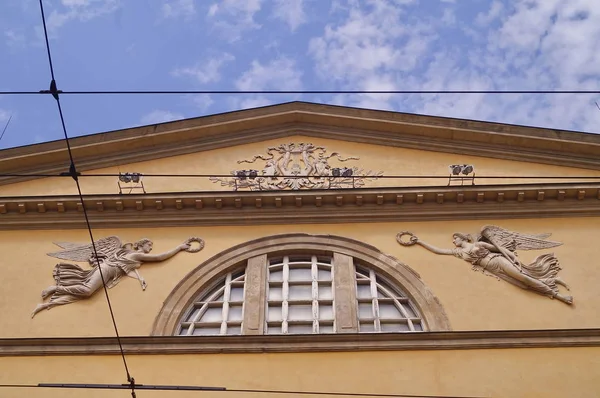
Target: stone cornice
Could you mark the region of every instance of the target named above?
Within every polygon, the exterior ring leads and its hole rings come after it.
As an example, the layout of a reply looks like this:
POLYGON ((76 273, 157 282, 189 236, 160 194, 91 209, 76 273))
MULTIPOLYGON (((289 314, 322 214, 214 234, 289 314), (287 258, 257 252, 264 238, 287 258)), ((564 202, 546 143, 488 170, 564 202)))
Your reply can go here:
MULTIPOLYGON (((399 350, 447 350, 528 348, 585 347, 600 347, 600 329, 566 329, 560 330, 467 331, 379 334, 281 335, 241 336, 173 336, 121 337, 123 349, 126 354, 181 354, 295 352, 370 351, 399 350)), ((115 338, 96 337, 80 338, 8 338, 0 339, 0 357, 13 356, 87 355, 101 355, 120 354, 119 349, 115 338)))
MULTIPOLYGON (((410 221, 507 218, 600 216, 600 183, 565 183, 561 184, 541 184, 396 188, 376 188, 300 191, 227 191, 153 194, 105 195, 86 195, 85 204, 93 228, 219 225, 250 225, 267 224, 410 221)), ((0 229, 51 229, 84 228, 83 208, 77 196, 36 196, 32 197, 0 197, 0 229)))
MULTIPOLYGON (((74 157, 80 171, 189 153, 203 151, 300 134, 309 136, 375 144, 551 164, 600 170, 600 135, 436 117, 296 102, 268 107, 209 116, 80 137, 71 140, 74 157)), ((0 151, 0 173, 18 173, 41 174, 62 172, 68 170, 69 160, 62 140, 0 151)), ((27 180, 29 177, 0 177, 0 185, 27 180)))

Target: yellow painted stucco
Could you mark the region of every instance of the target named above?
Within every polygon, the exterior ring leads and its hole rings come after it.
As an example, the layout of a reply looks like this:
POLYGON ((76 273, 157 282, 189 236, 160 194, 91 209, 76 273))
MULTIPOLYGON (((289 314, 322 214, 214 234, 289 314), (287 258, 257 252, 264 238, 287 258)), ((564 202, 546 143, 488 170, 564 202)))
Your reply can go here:
MULTIPOLYGON (((324 146, 329 153, 338 152, 342 157, 359 156, 360 160, 352 160, 342 163, 332 157, 328 163, 332 166, 357 166, 366 170, 381 171, 387 176, 442 176, 442 179, 381 179, 367 183, 366 187, 415 186, 447 185, 448 164, 474 164, 478 176, 503 176, 564 177, 566 181, 572 181, 575 176, 600 176, 600 171, 589 170, 532 163, 427 151, 383 146, 307 137, 299 135, 281 139, 272 140, 220 149, 129 164, 116 165, 112 167, 86 171, 85 174, 117 174, 121 172, 137 172, 145 174, 191 174, 214 175, 228 174, 234 170, 255 168, 260 171, 266 163, 260 159, 251 164, 247 163, 237 164, 238 160, 251 159, 254 155, 265 154, 268 147, 290 143, 310 142, 317 146, 324 146)), ((73 180, 69 178, 46 178, 32 181, 0 186, 0 196, 57 195, 71 195, 77 193, 73 180)), ((231 190, 205 178, 185 178, 145 177, 144 184, 148 193, 231 190)), ((80 183, 84 194, 118 194, 117 177, 82 177, 80 183)), ((477 178, 477 185, 496 184, 548 182, 542 179, 491 179, 477 178)), ((65 163, 66 170, 69 163, 65 163)))
MULTIPOLYGON (((600 327, 600 295, 596 292, 600 282, 597 245, 592 242, 599 236, 597 218, 557 218, 553 219, 483 220, 446 222, 341 224, 335 225, 277 225, 267 226, 128 229, 94 230, 95 239, 116 234, 124 241, 134 241, 146 236, 153 240, 155 253, 171 249, 190 236, 199 236, 206 240, 206 248, 197 254, 181 253, 164 263, 146 263, 139 270, 148 282, 148 290, 142 291, 137 280, 125 278, 109 292, 122 335, 149 335, 155 318, 167 296, 182 278, 205 260, 235 245, 265 236, 297 232, 343 236, 367 243, 400 260, 416 271, 439 299, 447 312, 453 330, 553 329, 600 327), (576 303, 572 306, 518 288, 509 284, 470 270, 470 264, 453 257, 433 254, 420 247, 402 247, 396 243, 395 234, 403 230, 412 231, 423 240, 440 247, 452 248, 451 237, 454 231, 477 232, 484 224, 496 224, 511 230, 531 233, 554 232, 552 238, 565 244, 544 252, 554 251, 562 266, 561 277, 569 283, 576 303)), ((52 241, 86 242, 89 236, 85 230, 60 231, 0 231, 0 251, 3 255, 0 277, 4 284, 0 310, 4 317, 1 333, 3 337, 110 336, 113 332, 103 291, 99 291, 90 299, 43 311, 32 320, 29 315, 40 299, 40 291, 53 283, 52 271, 57 260, 44 254, 58 249, 52 241)), ((529 261, 544 251, 521 252, 521 260, 529 261)))
MULTIPOLYGON (((207 244, 200 253, 180 253, 166 262, 142 265, 140 272, 149 284, 144 292, 136 280, 125 278, 109 292, 121 336, 148 336, 163 303, 180 280, 206 260, 238 244, 271 235, 297 233, 337 235, 369 244, 413 268, 440 301, 454 331, 600 328, 600 274, 598 245, 600 218, 589 217, 494 219, 416 222, 231 226, 92 229, 95 239, 117 234, 126 243, 145 237, 154 240, 154 253, 170 250, 192 235, 203 238, 207 244), (420 247, 401 247, 394 238, 399 231, 410 231, 432 245, 451 249, 453 232, 476 233, 485 224, 494 224, 513 231, 535 234, 549 232, 564 245, 549 250, 518 253, 525 263, 542 253, 554 252, 562 264, 561 277, 570 285, 575 305, 569 306, 470 270, 470 264, 453 257, 433 254, 420 247)), ((600 389, 600 347, 574 348, 563 348, 294 353, 161 355, 127 355, 127 362, 138 383, 219 386, 236 389, 253 389, 501 397, 595 397, 600 389)), ((88 230, 24 230, 0 231, 0 315, 0 338, 71 337, 113 337, 114 331, 103 291, 98 291, 92 298, 41 312, 33 320, 30 313, 41 300, 40 291, 53 283, 52 270, 58 260, 45 254, 60 249, 51 242, 89 242, 88 230)), ((346 164, 391 175, 446 175, 449 163, 473 163, 479 176, 561 176, 572 182, 574 176, 600 176, 598 171, 451 154, 303 137, 298 136, 94 170, 87 173, 113 173, 124 172, 192 174, 225 174, 239 168, 262 168, 264 161, 240 165, 236 161, 265 153, 267 147, 293 142, 312 142, 344 157, 359 155, 360 159, 346 164)), ((121 356, 80 356, 0 357, 0 384, 59 383, 125 383, 121 356)), ((77 189, 70 178, 49 178, 0 186, 0 196, 73 195, 77 189)), ((129 397, 128 391, 13 389, 0 387, 0 397, 129 397)), ((147 192, 214 191, 224 188, 205 179, 145 178, 147 192)), ((81 178, 83 194, 117 194, 116 177, 81 178)), ((446 179, 383 180, 367 183, 366 187, 446 185, 446 179)), ((156 392, 140 391, 137 397, 178 397, 200 393, 204 397, 258 397, 262 394, 156 392)), ((476 184, 534 183, 546 180, 479 180, 476 184)), ((332 158, 331 166, 342 165, 332 158)))
MULTIPOLYGON (((546 397, 596 397, 600 388, 597 377, 600 372, 600 348, 555 348, 551 349, 514 349, 492 350, 368 352, 266 354, 227 354, 127 356, 130 372, 140 384, 216 386, 232 389, 252 389, 393 394, 432 395, 480 397, 521 397, 525 398, 546 397)), ((0 383, 20 384, 39 383, 126 383, 121 356, 101 356, 22 357, 0 358, 0 383)), ((22 389, 1 388, 1 397, 129 397, 129 391, 22 389)), ((236 397, 297 396, 291 395, 242 394, 231 392, 165 392, 137 391, 138 397, 175 397, 196 396, 220 398, 236 397)))

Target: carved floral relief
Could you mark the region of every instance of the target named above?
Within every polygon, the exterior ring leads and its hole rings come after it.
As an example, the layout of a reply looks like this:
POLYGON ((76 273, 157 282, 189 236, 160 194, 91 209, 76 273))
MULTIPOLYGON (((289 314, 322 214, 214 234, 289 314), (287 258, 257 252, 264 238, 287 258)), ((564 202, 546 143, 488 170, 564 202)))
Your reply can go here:
POLYGON ((476 236, 455 232, 453 238, 454 249, 442 249, 429 244, 421 240, 411 232, 406 231, 400 232, 397 236, 397 242, 404 246, 419 245, 436 254, 445 255, 452 255, 473 265, 473 270, 480 271, 487 275, 496 277, 517 286, 551 298, 555 298, 569 305, 573 303, 573 296, 562 294, 559 290, 559 285, 569 290, 568 285, 557 275, 561 269, 558 259, 551 253, 539 255, 529 264, 521 262, 517 254, 517 250, 534 250, 545 249, 562 245, 563 243, 547 240, 551 233, 532 235, 509 231, 497 226, 489 225, 483 227, 476 236), (407 241, 405 236, 410 237, 407 241))
POLYGON ((364 186, 367 181, 374 180, 381 176, 383 172, 366 171, 358 166, 344 167, 332 167, 329 163, 330 159, 335 158, 341 162, 361 159, 357 157, 348 157, 344 158, 336 152, 328 154, 326 148, 308 143, 290 143, 268 148, 265 155, 259 154, 248 160, 238 160, 238 164, 246 163, 253 164, 259 160, 265 161, 258 169, 238 170, 231 171, 232 178, 210 177, 211 181, 237 190, 242 189, 255 190, 287 190, 355 188, 364 186))

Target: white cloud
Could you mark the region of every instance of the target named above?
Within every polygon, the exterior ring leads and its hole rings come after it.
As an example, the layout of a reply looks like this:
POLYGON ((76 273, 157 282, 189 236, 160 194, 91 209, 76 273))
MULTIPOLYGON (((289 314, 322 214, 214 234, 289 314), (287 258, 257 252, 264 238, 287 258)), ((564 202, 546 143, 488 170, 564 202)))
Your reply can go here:
POLYGON ((90 4, 90 0, 61 0, 62 5, 66 7, 80 7, 87 6, 90 4))
MULTIPOLYGON (((365 77, 360 83, 359 90, 370 91, 391 91, 400 89, 393 75, 383 73, 378 75, 374 74, 365 77)), ((394 108, 391 102, 394 98, 393 94, 361 94, 354 98, 352 105, 355 106, 364 108, 388 110, 393 110, 394 108)))
MULTIPOLYGON (((502 13, 502 7, 495 3, 491 4, 488 12, 477 18, 481 23, 497 19, 501 27, 496 31, 481 35, 484 40, 481 46, 475 47, 461 56, 468 58, 467 64, 448 50, 439 51, 428 68, 424 81, 419 82, 421 87, 433 89, 506 89, 526 90, 561 89, 568 90, 581 89, 600 90, 600 72, 597 67, 600 63, 600 13, 594 0, 575 0, 568 2, 556 0, 518 0, 513 3, 515 8, 510 14, 502 13)), ((413 102, 416 111, 425 113, 567 129, 598 131, 600 124, 600 113, 594 103, 598 96, 588 95, 486 95, 478 94, 457 96, 424 96, 413 102)))
POLYGON ((7 29, 4 33, 7 45, 10 47, 22 47, 24 46, 26 42, 25 35, 20 32, 16 31, 12 29, 7 29))
MULTIPOLYGON (((268 90, 297 91, 302 90, 303 86, 302 81, 302 72, 298 69, 294 60, 285 57, 271 60, 265 64, 255 60, 251 63, 251 67, 243 73, 235 82, 235 87, 239 90, 247 91, 258 90, 268 90)), ((297 100, 299 95, 273 96, 257 95, 239 95, 227 98, 232 108, 236 109, 244 109, 264 106, 287 101, 297 100)))
POLYGON ((195 106, 202 112, 204 112, 208 110, 214 103, 215 102, 210 95, 206 94, 203 94, 199 95, 195 95, 192 97, 192 101, 195 106))
MULTIPOLYGON (((47 18, 46 23, 49 35, 56 35, 57 31, 68 22, 74 20, 85 22, 101 16, 109 14, 120 8, 120 0, 61 0, 62 7, 58 7, 50 12, 47 18)), ((42 33, 41 26, 37 33, 42 33)))
POLYGON ((275 101, 270 100, 263 96, 252 97, 243 99, 236 104, 236 109, 245 109, 261 107, 271 105, 275 103, 275 101))
POLYGON ((218 3, 213 3, 209 8, 209 10, 207 14, 209 17, 213 17, 218 12, 219 8, 219 7, 218 3))
POLYGON ((185 119, 184 115, 179 113, 162 110, 155 110, 143 116, 140 120, 142 125, 147 125, 161 123, 176 120, 185 119))
MULTIPOLYGON (((9 120, 11 113, 7 110, 0 108, 0 123, 3 123, 9 120)), ((0 125, 0 129, 2 129, 4 128, 3 124, 1 127, 0 125)))
MULTIPOLYGON (((311 39, 309 46, 309 53, 314 58, 316 71, 324 81, 337 83, 348 89, 357 89, 375 87, 391 91, 398 86, 397 82, 401 74, 411 72, 417 67, 419 60, 426 56, 435 35, 429 23, 410 20, 405 14, 405 6, 411 1, 375 0, 368 2, 368 7, 359 7, 355 4, 345 11, 348 15, 340 23, 327 25, 322 36, 311 39)), ((350 102, 350 105, 361 106, 391 108, 391 96, 360 96, 356 102, 350 102)))
MULTIPOLYGON (((421 16, 416 8, 409 8, 393 0, 367 0, 363 2, 347 2, 334 10, 339 19, 328 24, 320 37, 313 38, 309 45, 309 55, 313 58, 315 70, 323 83, 332 88, 375 90, 485 90, 600 89, 600 11, 595 0, 515 0, 508 5, 499 1, 483 3, 485 9, 472 19, 478 23, 465 23, 464 16, 445 11, 437 22, 421 16), (446 36, 449 26, 456 27, 462 37, 446 36)), ((339 104, 381 109, 390 109, 453 117, 495 121, 499 122, 591 131, 600 131, 600 112, 593 103, 600 100, 598 95, 500 95, 488 94, 438 95, 387 95, 365 94, 356 96, 338 96, 332 99, 339 104)))
POLYGON ((315 58, 317 69, 322 75, 340 80, 364 76, 371 73, 378 73, 386 69, 406 68, 411 69, 415 59, 424 54, 430 40, 426 25, 419 25, 410 26, 402 19, 403 9, 392 2, 384 1, 372 2, 373 6, 370 10, 355 8, 351 9, 347 19, 338 25, 327 25, 323 37, 312 39, 309 45, 309 52, 315 58), (397 45, 399 40, 407 40, 406 45, 402 46, 397 45))
POLYGON ((304 0, 275 0, 273 6, 273 13, 275 17, 287 23, 291 30, 294 31, 301 25, 305 23, 307 19, 304 9, 304 0))
POLYGON ((199 63, 192 67, 180 68, 173 70, 171 74, 178 77, 185 76, 190 76, 202 84, 218 82, 221 78, 221 69, 225 63, 235 60, 234 56, 228 53, 225 53, 218 57, 211 58, 204 62, 199 63))
POLYGON ((302 90, 302 72, 296 68, 296 64, 294 60, 287 58, 275 59, 264 65, 255 60, 251 63, 251 68, 243 73, 235 82, 237 89, 246 91, 253 90, 302 90))
POLYGON ((490 8, 487 13, 479 13, 475 19, 475 23, 480 26, 484 26, 488 25, 495 20, 499 18, 504 8, 503 2, 497 0, 492 3, 490 8))
POLYGON ((161 9, 163 17, 168 18, 175 18, 182 17, 187 18, 191 17, 196 14, 196 10, 194 0, 166 0, 161 9))
POLYGON ((455 12, 453 8, 448 7, 443 10, 443 14, 441 20, 444 24, 449 25, 455 25, 456 23, 456 16, 455 12))
POLYGON ((212 4, 209 8, 207 15, 217 29, 219 29, 225 38, 232 42, 239 40, 246 31, 260 28, 262 26, 256 23, 254 19, 255 14, 261 10, 264 0, 221 0, 212 4))

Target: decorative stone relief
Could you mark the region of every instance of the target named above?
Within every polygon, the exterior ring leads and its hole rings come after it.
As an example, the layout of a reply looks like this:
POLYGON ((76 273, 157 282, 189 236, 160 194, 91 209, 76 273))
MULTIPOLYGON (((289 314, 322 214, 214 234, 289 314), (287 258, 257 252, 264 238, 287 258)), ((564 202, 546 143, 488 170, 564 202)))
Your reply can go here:
POLYGON ((497 226, 488 225, 483 227, 480 233, 475 238, 471 235, 456 232, 453 236, 454 249, 441 249, 422 241, 412 233, 407 231, 400 232, 397 236, 397 242, 404 246, 411 246, 417 244, 436 254, 445 255, 452 255, 467 262, 472 264, 474 270, 506 281, 521 288, 531 290, 539 294, 558 299, 567 304, 573 304, 573 297, 561 294, 558 288, 558 284, 569 290, 567 284, 558 277, 558 273, 561 269, 557 258, 552 254, 544 254, 537 257, 529 264, 523 263, 519 260, 516 250, 534 250, 545 249, 562 245, 560 242, 546 240, 551 234, 528 235, 516 232, 512 232, 497 226), (409 240, 402 239, 405 236, 410 236, 409 240))
POLYGON ((181 251, 192 253, 199 252, 204 246, 204 241, 196 237, 191 237, 182 244, 169 251, 159 254, 150 254, 154 243, 148 239, 142 239, 132 244, 130 243, 123 244, 117 236, 111 236, 97 241, 93 244, 79 244, 66 242, 54 243, 65 250, 47 254, 50 256, 60 259, 78 262, 83 262, 87 261, 92 268, 84 269, 77 265, 63 262, 57 264, 54 269, 53 274, 56 284, 44 289, 41 294, 43 301, 49 297, 49 301, 37 305, 32 314, 32 318, 39 312, 45 309, 49 310, 56 306, 67 304, 90 297, 103 286, 103 277, 107 287, 112 289, 124 275, 139 281, 142 290, 146 290, 147 284, 143 277, 137 271, 144 262, 159 262, 169 259, 181 251), (94 246, 96 247, 97 258, 94 253, 94 246))
POLYGON ((366 181, 376 179, 381 176, 383 172, 366 171, 358 167, 332 167, 329 163, 329 159, 335 157, 341 162, 352 160, 359 160, 359 157, 351 157, 343 158, 337 153, 326 154, 326 148, 308 143, 291 143, 268 148, 265 155, 257 155, 249 160, 239 160, 237 164, 248 163, 252 164, 260 159, 266 162, 260 171, 256 169, 231 171, 232 178, 211 177, 210 181, 235 189, 248 189, 253 191, 262 190, 283 190, 357 188, 364 186, 366 181))

